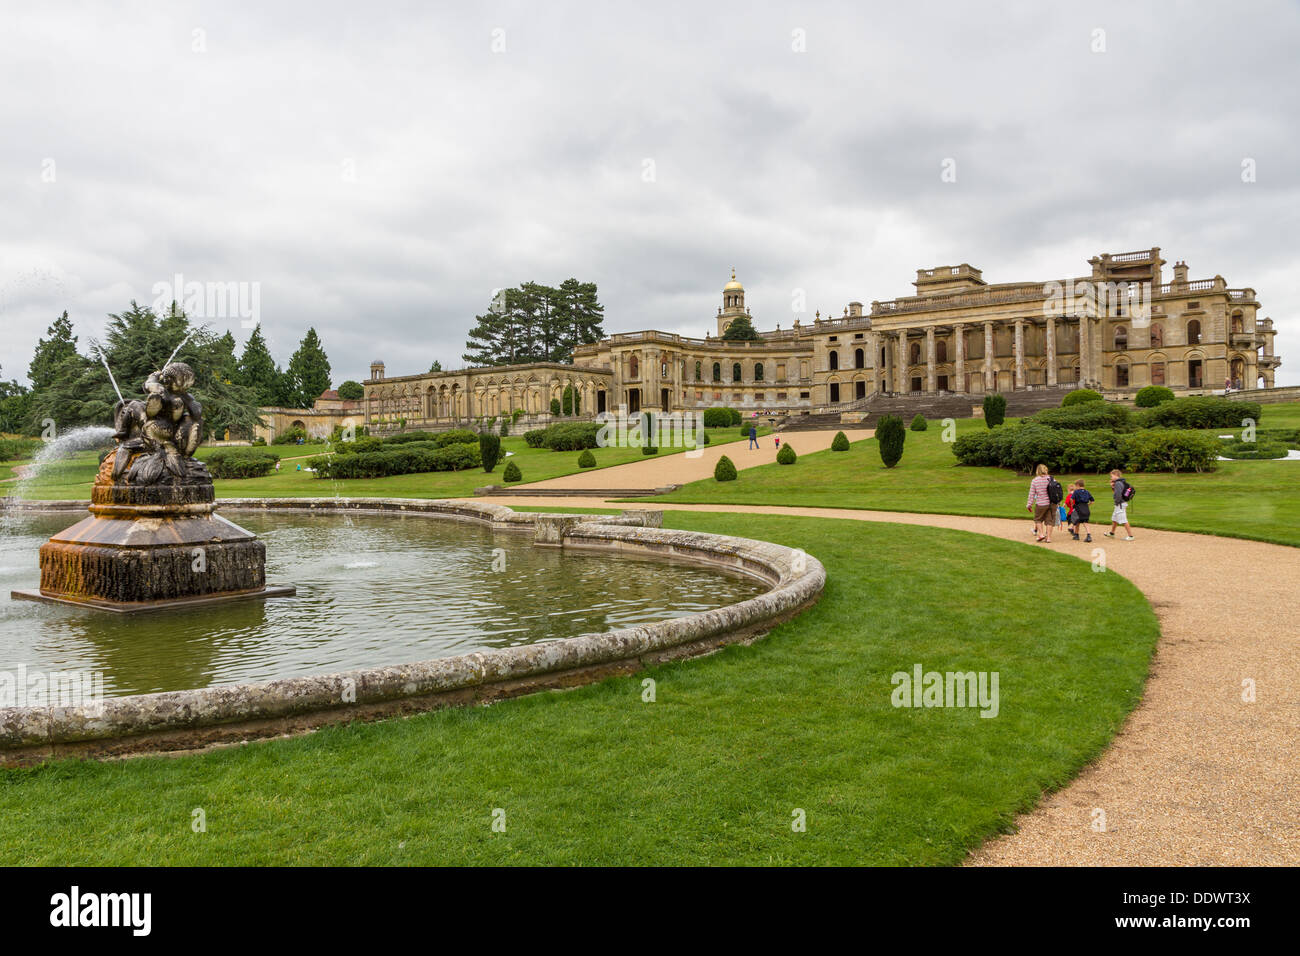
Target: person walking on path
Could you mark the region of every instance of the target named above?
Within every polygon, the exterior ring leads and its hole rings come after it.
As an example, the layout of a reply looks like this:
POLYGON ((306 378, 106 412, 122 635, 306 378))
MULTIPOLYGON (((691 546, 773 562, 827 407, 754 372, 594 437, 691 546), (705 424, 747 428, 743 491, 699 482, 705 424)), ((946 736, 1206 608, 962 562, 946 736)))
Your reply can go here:
POLYGON ((749 430, 749 443, 748 448, 751 449, 759 447, 756 431, 756 423, 751 422, 749 430))
POLYGON ((1033 514, 1037 541, 1050 544, 1052 531, 1056 521, 1056 509, 1061 497, 1059 484, 1051 478, 1048 467, 1044 464, 1039 464, 1036 468, 1035 476, 1031 481, 1027 502, 1027 510, 1033 514), (1058 499, 1052 502, 1051 487, 1054 483, 1058 499))
POLYGON ((1089 526, 1090 516, 1090 505, 1096 499, 1086 490, 1083 479, 1079 479, 1075 484, 1075 489, 1070 496, 1071 506, 1071 519, 1073 526, 1073 538, 1078 541, 1081 532, 1086 535, 1085 542, 1089 544, 1092 540, 1089 526))
POLYGON ((1135 493, 1131 486, 1122 476, 1122 472, 1117 469, 1110 472, 1110 483, 1112 488, 1114 507, 1110 531, 1104 533, 1106 537, 1115 537, 1117 529, 1121 526, 1125 529, 1126 536, 1123 540, 1130 541, 1134 540, 1127 514, 1127 507, 1135 493))

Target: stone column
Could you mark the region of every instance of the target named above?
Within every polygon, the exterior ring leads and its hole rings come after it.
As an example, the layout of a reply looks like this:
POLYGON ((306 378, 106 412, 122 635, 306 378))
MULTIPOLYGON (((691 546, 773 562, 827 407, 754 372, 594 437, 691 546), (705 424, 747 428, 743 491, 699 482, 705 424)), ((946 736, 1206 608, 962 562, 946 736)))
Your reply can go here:
POLYGON ((1014 323, 1014 388, 1018 390, 1025 388, 1024 324, 1024 319, 1016 319, 1014 323))
POLYGON ((1048 385, 1056 385, 1056 317, 1048 315, 1048 335, 1046 347, 1048 363, 1048 385))
POLYGON ((910 384, 906 382, 908 361, 907 348, 907 330, 899 330, 898 335, 898 355, 896 375, 896 391, 900 393, 907 392, 910 384))
POLYGON ((955 353, 954 359, 955 363, 955 377, 956 381, 953 385, 953 391, 960 394, 966 391, 964 378, 965 372, 965 323, 958 323, 953 326, 955 353))
POLYGON ((936 390, 935 330, 933 326, 926 328, 926 391, 932 393, 936 390))
POLYGON ((1077 384, 1080 387, 1086 387, 1091 378, 1090 369, 1090 350, 1088 320, 1085 315, 1080 315, 1078 319, 1079 327, 1079 380, 1077 384))
POLYGON ((985 391, 992 392, 996 390, 996 374, 994 364, 994 338, 992 322, 984 322, 984 362, 983 367, 985 391))

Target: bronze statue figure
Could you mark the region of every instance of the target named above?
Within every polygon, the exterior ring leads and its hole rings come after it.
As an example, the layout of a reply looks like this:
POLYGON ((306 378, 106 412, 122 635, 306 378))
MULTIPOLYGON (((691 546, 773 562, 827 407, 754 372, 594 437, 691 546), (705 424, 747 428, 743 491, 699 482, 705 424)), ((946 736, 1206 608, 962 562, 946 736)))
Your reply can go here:
POLYGON ((204 465, 192 457, 202 438, 202 407, 188 391, 194 384, 194 371, 184 362, 174 362, 151 374, 145 383, 146 398, 119 402, 115 409, 115 438, 118 443, 112 468, 113 481, 137 485, 155 484, 170 476, 173 481, 207 480, 208 476, 204 465))

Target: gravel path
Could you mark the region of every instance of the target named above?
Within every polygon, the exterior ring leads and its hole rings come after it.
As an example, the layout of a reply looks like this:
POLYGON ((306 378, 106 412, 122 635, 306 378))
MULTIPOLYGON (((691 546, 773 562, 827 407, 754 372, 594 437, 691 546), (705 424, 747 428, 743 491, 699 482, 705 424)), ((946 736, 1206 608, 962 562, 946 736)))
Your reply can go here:
MULTIPOLYGON (((1044 797, 1034 810, 1018 818, 1018 832, 989 841, 968 859, 974 865, 1283 865, 1300 864, 1300 754, 1300 624, 1295 596, 1300 593, 1300 549, 1227 538, 1141 529, 1141 509, 1135 511, 1135 542, 1095 538, 1092 546, 1061 536, 1050 546, 1032 544, 1028 519, 1018 520, 796 507, 608 503, 598 498, 570 498, 567 507, 642 507, 704 511, 782 514, 923 525, 965 530, 1060 550, 1091 561, 1093 547, 1105 548, 1107 566, 1141 588, 1160 618, 1161 634, 1144 698, 1106 752, 1062 790, 1044 797), (1243 681, 1254 681, 1256 701, 1243 701, 1243 681), (1105 832, 1094 830, 1097 810, 1105 811, 1105 832)), ((555 506, 555 500, 513 496, 490 499, 505 504, 555 506)))

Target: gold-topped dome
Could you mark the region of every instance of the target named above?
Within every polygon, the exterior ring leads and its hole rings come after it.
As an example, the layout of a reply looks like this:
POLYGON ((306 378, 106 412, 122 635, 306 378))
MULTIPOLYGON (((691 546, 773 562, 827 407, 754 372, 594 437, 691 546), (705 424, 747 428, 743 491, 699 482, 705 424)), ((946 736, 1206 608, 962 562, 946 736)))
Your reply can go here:
POLYGON ((724 291, 743 291, 743 286, 736 278, 734 267, 731 272, 731 279, 724 287, 724 291))

